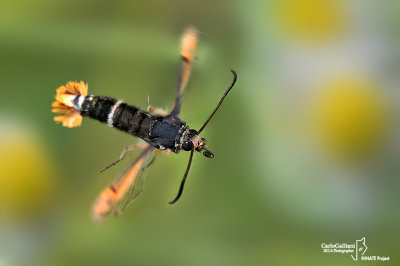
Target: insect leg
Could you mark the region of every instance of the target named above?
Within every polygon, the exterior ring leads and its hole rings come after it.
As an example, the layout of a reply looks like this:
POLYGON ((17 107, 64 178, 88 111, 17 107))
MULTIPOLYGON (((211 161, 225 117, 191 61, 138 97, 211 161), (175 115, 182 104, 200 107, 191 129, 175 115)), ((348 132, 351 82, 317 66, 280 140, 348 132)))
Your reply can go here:
POLYGON ((154 107, 150 105, 149 95, 148 97, 148 101, 147 112, 151 113, 153 115, 167 116, 168 114, 168 112, 166 110, 159 108, 154 107))
POLYGON ((167 116, 168 114, 168 112, 166 110, 159 108, 154 107, 150 105, 148 105, 147 110, 147 112, 152 113, 150 114, 156 115, 167 116))
POLYGON ((103 172, 109 168, 115 165, 125 158, 125 156, 129 153, 137 150, 141 150, 147 147, 147 143, 143 142, 143 143, 126 146, 122 151, 120 157, 115 161, 101 170, 100 172, 103 172))
POLYGON ((165 149, 167 150, 156 150, 155 153, 157 154, 168 155, 169 155, 173 152, 169 149, 165 149))

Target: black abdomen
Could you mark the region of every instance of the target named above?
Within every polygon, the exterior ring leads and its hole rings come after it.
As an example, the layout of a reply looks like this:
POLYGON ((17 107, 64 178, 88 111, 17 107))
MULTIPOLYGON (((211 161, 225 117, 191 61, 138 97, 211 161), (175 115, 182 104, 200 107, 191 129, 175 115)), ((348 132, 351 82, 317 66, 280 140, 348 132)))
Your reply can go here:
POLYGON ((107 122, 108 116, 110 112, 112 107, 114 106, 117 101, 117 100, 107 97, 91 96, 87 96, 81 105, 79 109, 82 116, 86 116, 100 121, 103 122, 107 122))
POLYGON ((123 131, 125 131, 135 136, 139 137, 143 139, 149 139, 150 135, 151 128, 152 122, 157 118, 139 109, 134 106, 123 103, 121 103, 115 110, 112 117, 112 126, 123 131))
POLYGON ((180 130, 185 123, 179 120, 168 117, 154 116, 132 105, 130 105, 109 97, 89 96, 85 97, 81 105, 78 103, 81 96, 77 96, 75 103, 82 116, 86 116, 108 124, 118 129, 140 138, 157 148, 166 149, 164 148, 174 149, 176 140, 180 138, 179 134, 180 130))
POLYGON ((79 109, 82 116, 86 116, 109 124, 109 125, 138 137, 143 138, 149 137, 150 127, 152 123, 156 118, 148 113, 143 111, 136 107, 109 97, 91 96, 87 96, 83 101, 79 109))

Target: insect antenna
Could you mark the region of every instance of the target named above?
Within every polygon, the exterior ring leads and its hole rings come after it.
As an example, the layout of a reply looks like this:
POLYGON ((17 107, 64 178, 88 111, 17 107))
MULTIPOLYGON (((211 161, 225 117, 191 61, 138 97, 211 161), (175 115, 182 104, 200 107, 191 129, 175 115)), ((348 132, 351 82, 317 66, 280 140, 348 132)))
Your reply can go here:
POLYGON ((237 80, 237 73, 233 70, 230 71, 233 73, 234 77, 232 82, 220 100, 218 104, 214 110, 211 114, 206 121, 198 131, 198 134, 200 134, 204 128, 205 128, 208 123, 212 118, 217 111, 221 105, 225 98, 231 90, 235 84, 237 80))
POLYGON ((194 151, 193 149, 190 154, 189 161, 185 172, 180 185, 178 193, 174 200, 173 200, 168 204, 173 204, 177 202, 181 196, 184 188, 185 182, 187 178, 191 165, 193 157, 194 151))

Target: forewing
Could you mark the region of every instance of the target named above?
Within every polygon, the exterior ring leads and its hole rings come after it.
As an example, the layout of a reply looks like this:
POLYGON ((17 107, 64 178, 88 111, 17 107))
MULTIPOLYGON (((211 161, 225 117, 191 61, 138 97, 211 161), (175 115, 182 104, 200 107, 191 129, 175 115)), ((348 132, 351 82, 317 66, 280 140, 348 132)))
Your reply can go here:
POLYGON ((177 89, 175 104, 171 114, 176 116, 180 113, 181 100, 182 96, 187 85, 189 80, 194 59, 195 59, 197 47, 198 39, 198 32, 196 29, 189 27, 184 33, 181 42, 181 53, 180 51, 181 59, 181 65, 180 72, 177 89))
POLYGON ((142 192, 145 178, 146 178, 146 171, 149 166, 154 162, 156 154, 157 153, 151 152, 154 150, 151 146, 151 151, 148 152, 145 156, 143 164, 134 183, 129 188, 127 192, 123 197, 120 202, 119 202, 115 211, 115 215, 119 215, 124 211, 127 206, 135 200, 138 195, 142 192))
POLYGON ((111 185, 104 189, 100 194, 93 206, 92 215, 93 220, 99 222, 110 216, 112 214, 118 215, 139 195, 142 190, 143 182, 145 173, 144 171, 148 164, 151 153, 152 155, 153 146, 148 145, 134 162, 126 169, 124 173, 119 176, 112 181, 111 185))

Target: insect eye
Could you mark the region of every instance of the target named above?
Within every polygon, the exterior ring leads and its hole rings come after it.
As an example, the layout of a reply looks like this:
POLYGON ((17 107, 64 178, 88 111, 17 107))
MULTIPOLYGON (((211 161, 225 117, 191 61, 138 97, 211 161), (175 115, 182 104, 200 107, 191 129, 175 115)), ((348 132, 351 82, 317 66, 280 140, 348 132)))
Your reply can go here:
POLYGON ((192 150, 193 148, 193 143, 188 141, 185 141, 182 145, 183 150, 188 151, 192 150))

